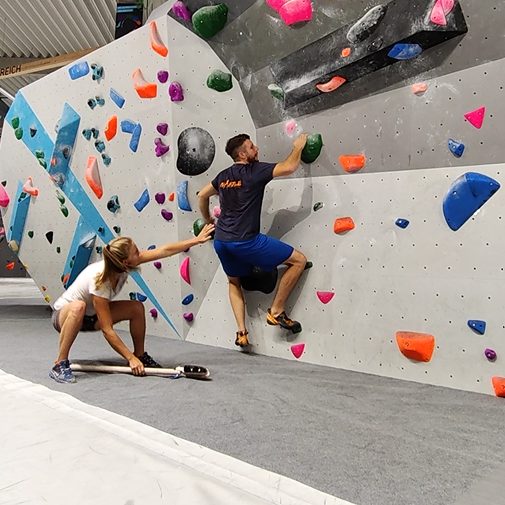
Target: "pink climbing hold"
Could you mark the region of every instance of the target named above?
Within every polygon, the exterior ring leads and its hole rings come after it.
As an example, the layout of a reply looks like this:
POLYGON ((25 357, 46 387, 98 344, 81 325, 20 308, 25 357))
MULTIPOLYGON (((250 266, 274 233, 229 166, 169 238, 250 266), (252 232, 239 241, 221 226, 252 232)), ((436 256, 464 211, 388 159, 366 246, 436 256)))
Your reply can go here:
POLYGON ((421 95, 425 93, 427 91, 428 87, 427 83, 421 82, 420 83, 416 83, 411 86, 411 89, 413 93, 417 95, 421 95))
POLYGON ((475 110, 467 113, 464 116, 466 120, 476 128, 479 129, 482 127, 485 115, 486 110, 485 106, 475 110))
POLYGON ((162 268, 162 263, 159 261, 155 261, 153 264, 154 267, 159 270, 162 268))
POLYGON ((441 26, 446 26, 447 24, 446 16, 443 8, 441 0, 437 0, 434 5, 430 15, 430 21, 435 24, 441 26))
POLYGON ((151 309, 150 310, 150 314, 154 320, 155 319, 158 317, 158 313, 157 309, 153 308, 151 309))
POLYGON ((0 207, 6 207, 9 205, 10 199, 3 185, 1 183, 0 186, 0 207))
POLYGON ((270 7, 278 12, 284 22, 288 25, 309 21, 312 19, 313 12, 311 0, 267 0, 267 3, 270 7))
POLYGON ((190 313, 184 313, 183 315, 184 319, 188 322, 192 322, 194 318, 194 317, 193 313, 189 312, 190 313))
POLYGON ((317 291, 316 294, 320 301, 324 304, 326 304, 330 302, 334 296, 335 293, 333 292, 321 291, 317 291))
POLYGON ((284 4, 285 0, 266 0, 267 5, 273 9, 277 11, 278 11, 283 4, 284 4))
POLYGON ((302 355, 304 351, 305 345, 304 343, 299 343, 301 344, 295 344, 291 346, 291 351, 295 358, 299 359, 302 355))
POLYGON ((439 0, 442 5, 443 10, 446 15, 450 13, 453 9, 455 5, 455 0, 439 0))
POLYGON ((219 206, 215 206, 213 209, 213 217, 217 218, 218 220, 221 214, 221 208, 219 206))
POLYGON ((285 123, 284 128, 286 134, 290 137, 294 135, 297 130, 298 126, 297 122, 294 119, 290 119, 285 123))
POLYGON ((183 261, 180 266, 180 274, 184 281, 190 285, 191 284, 190 280, 189 267, 189 261, 190 261, 189 257, 186 257, 183 261))

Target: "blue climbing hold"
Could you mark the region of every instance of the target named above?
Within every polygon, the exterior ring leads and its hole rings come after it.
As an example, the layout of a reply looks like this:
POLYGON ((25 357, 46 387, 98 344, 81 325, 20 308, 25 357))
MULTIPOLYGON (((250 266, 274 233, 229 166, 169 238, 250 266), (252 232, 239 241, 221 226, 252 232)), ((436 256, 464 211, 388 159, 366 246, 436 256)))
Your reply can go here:
POLYGON ((185 180, 180 182, 177 186, 177 194, 178 206, 180 210, 188 211, 192 211, 191 205, 190 205, 187 193, 188 191, 188 182, 189 181, 185 180))
POLYGON ((97 64, 93 64, 91 65, 92 73, 92 80, 94 80, 99 81, 103 76, 103 66, 97 64))
POLYGON ((146 206, 149 203, 150 199, 149 193, 147 189, 146 188, 138 200, 134 204, 134 205, 138 212, 141 212, 146 206))
POLYGON ((141 127, 140 123, 137 123, 132 133, 132 136, 130 140, 129 146, 132 151, 135 152, 137 151, 142 131, 142 127, 141 127))
POLYGON ((398 218, 395 223, 397 226, 403 229, 407 228, 410 222, 406 219, 400 218, 398 218))
POLYGON ((103 162, 105 166, 109 166, 111 163, 112 159, 107 154, 103 153, 101 155, 103 162))
POLYGON ((469 327, 477 333, 481 335, 485 333, 486 326, 486 322, 481 320, 468 320, 467 323, 469 327))
POLYGON ((398 60, 408 60, 416 57, 422 53, 423 49, 419 44, 415 44, 397 43, 391 49, 388 54, 388 57, 398 60))
POLYGON ((182 300, 182 304, 184 305, 188 305, 193 301, 194 297, 194 295, 193 294, 189 294, 182 300))
POLYGON ((76 64, 75 64, 69 68, 69 74, 71 79, 74 80, 78 79, 88 74, 90 70, 87 62, 83 61, 76 64))
POLYGON ((121 96, 117 91, 112 88, 110 88, 110 90, 109 95, 111 99, 120 109, 124 107, 125 101, 124 97, 121 96))
POLYGON ((500 187, 499 183, 493 179, 483 174, 472 172, 468 172, 458 178, 452 185, 444 199, 443 204, 443 210, 444 216, 448 225, 452 230, 456 231, 480 208, 496 193, 500 187))
POLYGON ((104 142, 100 140, 96 140, 94 144, 98 152, 101 153, 105 150, 105 146, 104 142))
POLYGON ((452 139, 448 139, 448 147, 454 156, 460 158, 463 154, 465 149, 465 145, 452 139))
POLYGON ((122 120, 120 124, 121 130, 124 133, 133 133, 134 130, 136 125, 137 124, 132 121, 128 120, 122 120))
POLYGON ((145 302, 147 300, 147 296, 146 296, 142 294, 137 292, 136 295, 137 300, 141 302, 145 302))
POLYGON ((89 141, 91 139, 92 133, 91 129, 85 129, 82 131, 82 135, 86 138, 85 139, 89 141))
POLYGON ((153 250, 156 249, 156 245, 153 244, 149 246, 148 247, 147 249, 149 250, 153 250))

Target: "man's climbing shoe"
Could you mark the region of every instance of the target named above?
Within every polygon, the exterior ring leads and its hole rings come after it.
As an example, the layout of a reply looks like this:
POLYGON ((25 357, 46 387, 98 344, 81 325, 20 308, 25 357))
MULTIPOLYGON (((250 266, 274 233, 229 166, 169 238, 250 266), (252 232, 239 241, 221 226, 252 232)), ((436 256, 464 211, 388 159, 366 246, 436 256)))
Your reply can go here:
POLYGON ((71 369, 69 360, 62 360, 54 365, 52 369, 51 369, 49 373, 49 377, 59 383, 75 383, 76 380, 71 369))
POLYGON ((236 345, 243 348, 248 346, 249 345, 248 336, 248 331, 246 330, 244 331, 240 331, 236 332, 236 334, 235 345, 236 345))
POLYGON ((300 323, 296 321, 290 319, 284 311, 276 316, 272 314, 270 309, 268 309, 267 314, 267 323, 270 325, 278 325, 285 329, 289 330, 293 333, 298 333, 302 331, 302 327, 300 323))
POLYGON ((138 358, 146 368, 162 368, 160 364, 155 361, 147 352, 144 352, 144 354, 138 357, 138 358))

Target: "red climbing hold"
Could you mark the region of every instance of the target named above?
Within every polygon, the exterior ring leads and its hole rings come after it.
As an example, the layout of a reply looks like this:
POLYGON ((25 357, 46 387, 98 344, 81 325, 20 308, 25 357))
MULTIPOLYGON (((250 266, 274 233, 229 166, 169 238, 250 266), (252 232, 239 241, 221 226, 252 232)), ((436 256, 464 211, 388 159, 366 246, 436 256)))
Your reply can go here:
POLYGON ((15 262, 10 262, 6 264, 6 269, 9 270, 13 270, 15 266, 15 262))
POLYGON ((331 80, 325 83, 321 83, 316 85, 316 88, 320 91, 326 93, 331 92, 337 89, 341 86, 346 82, 346 78, 339 76, 334 76, 331 80))
POLYGON ((346 232, 351 230, 355 228, 354 220, 350 217, 344 217, 342 218, 337 218, 334 223, 334 233, 338 234, 346 232))
POLYGON ((184 281, 188 283, 189 284, 191 284, 190 280, 189 267, 189 261, 190 261, 189 257, 186 257, 183 261, 180 266, 180 274, 184 281))
POLYGON ((359 171, 365 166, 366 160, 365 156, 362 154, 358 154, 356 155, 343 155, 339 156, 339 161, 342 167, 346 172, 350 173, 354 173, 359 171))
POLYGON ((493 378, 492 376, 492 383, 494 388, 495 394, 498 397, 504 397, 505 399, 505 377, 494 376, 493 378))
POLYGON ((302 355, 304 351, 305 345, 304 343, 299 343, 301 344, 295 344, 291 346, 291 351, 295 358, 299 359, 302 355))
POLYGON ((417 361, 430 362, 434 350, 435 340, 433 335, 421 333, 404 331, 398 331, 396 334, 396 339, 400 352, 407 358, 417 361))
POLYGON ((113 115, 108 119, 107 124, 104 131, 105 136, 107 140, 108 141, 112 140, 115 136, 117 132, 118 120, 117 116, 113 115))
POLYGON ((334 296, 335 293, 333 292, 321 291, 317 291, 316 294, 320 301, 324 304, 326 304, 330 302, 334 296))
POLYGON ((485 106, 475 110, 467 113, 464 116, 466 120, 476 128, 479 129, 482 127, 485 115, 486 110, 485 106))
POLYGON ((351 53, 351 48, 349 47, 347 47, 343 49, 342 48, 341 55, 344 59, 345 58, 349 57, 351 53))
POLYGON ((173 192, 171 193, 170 194, 168 198, 169 201, 174 201, 175 197, 175 193, 173 192))

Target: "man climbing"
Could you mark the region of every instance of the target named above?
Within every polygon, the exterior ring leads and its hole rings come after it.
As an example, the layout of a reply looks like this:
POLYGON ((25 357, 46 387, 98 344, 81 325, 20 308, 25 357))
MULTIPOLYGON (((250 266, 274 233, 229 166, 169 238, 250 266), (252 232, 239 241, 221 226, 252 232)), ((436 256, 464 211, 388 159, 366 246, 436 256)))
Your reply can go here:
POLYGON ((292 152, 284 161, 277 163, 258 162, 258 149, 247 134, 240 134, 228 140, 225 151, 234 161, 233 165, 219 173, 216 178, 199 192, 199 209, 206 223, 212 222, 209 210, 209 198, 214 195, 219 195, 221 213, 216 226, 214 246, 229 281, 229 297, 238 328, 236 335, 235 344, 241 347, 249 346, 248 333, 245 323, 245 303, 240 278, 250 275, 256 266, 265 271, 271 271, 281 264, 287 265, 272 304, 267 313, 267 324, 276 325, 296 333, 300 332, 302 328, 300 323, 289 318, 285 311, 285 303, 304 269, 307 261, 304 255, 289 245, 269 236, 260 233, 260 224, 261 210, 265 186, 274 178, 293 174, 299 166, 302 152, 307 140, 307 134, 300 135, 294 142, 292 152))

